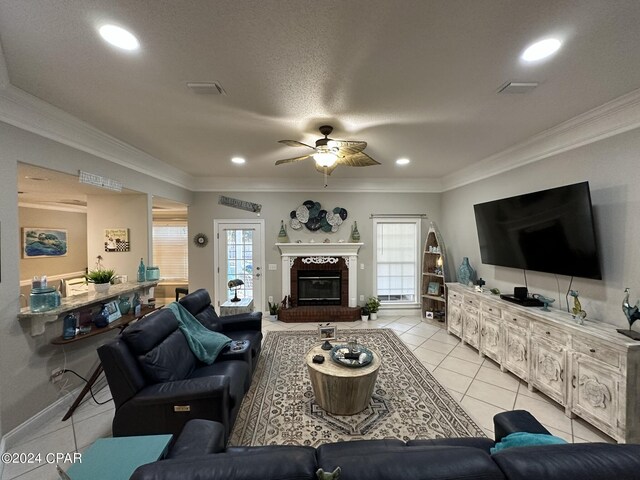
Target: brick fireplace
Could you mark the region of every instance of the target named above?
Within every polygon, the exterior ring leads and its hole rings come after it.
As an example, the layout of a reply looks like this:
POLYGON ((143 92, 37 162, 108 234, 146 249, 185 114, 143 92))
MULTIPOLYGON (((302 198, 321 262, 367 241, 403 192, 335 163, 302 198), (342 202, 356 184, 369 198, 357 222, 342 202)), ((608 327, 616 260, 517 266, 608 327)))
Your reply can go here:
POLYGON ((279 311, 279 319, 286 322, 321 322, 350 321, 359 318, 359 308, 357 304, 357 256, 361 243, 276 243, 281 252, 282 266, 282 288, 283 296, 290 295, 292 308, 279 311))

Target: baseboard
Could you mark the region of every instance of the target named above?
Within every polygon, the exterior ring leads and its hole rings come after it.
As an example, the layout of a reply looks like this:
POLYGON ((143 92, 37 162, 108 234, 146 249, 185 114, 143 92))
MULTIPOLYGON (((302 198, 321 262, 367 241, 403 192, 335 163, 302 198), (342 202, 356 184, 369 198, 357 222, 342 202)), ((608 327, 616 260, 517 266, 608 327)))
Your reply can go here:
MULTIPOLYGON (((0 444, 2 453, 20 444, 26 439, 38 433, 45 424, 56 418, 62 419, 64 415, 82 389, 81 385, 64 396, 58 399, 50 405, 19 425, 3 436, 0 444)), ((63 423, 62 427, 71 423, 70 419, 63 423)), ((0 462, 0 469, 2 467, 0 462)))

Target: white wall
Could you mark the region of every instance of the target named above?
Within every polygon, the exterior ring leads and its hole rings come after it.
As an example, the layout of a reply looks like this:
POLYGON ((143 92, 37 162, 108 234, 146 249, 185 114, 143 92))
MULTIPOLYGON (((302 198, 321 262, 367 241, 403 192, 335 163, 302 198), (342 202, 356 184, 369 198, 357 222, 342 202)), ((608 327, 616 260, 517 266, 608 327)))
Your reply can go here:
MULTIPOLYGON (((423 213, 436 222, 440 221, 440 195, 422 193, 364 193, 326 192, 306 194, 297 192, 285 193, 270 193, 224 192, 225 196, 262 204, 261 218, 265 220, 266 265, 276 263, 278 271, 265 271, 264 297, 272 296, 276 299, 282 299, 280 252, 275 245, 282 220, 288 225, 289 213, 307 200, 319 201, 323 208, 329 210, 339 206, 348 210, 348 217, 337 233, 311 232, 306 229, 295 231, 288 227, 289 240, 293 242, 297 240, 322 242, 326 237, 336 243, 340 238, 348 242, 353 222, 357 222, 363 245, 359 252, 359 263, 364 263, 366 269, 358 271, 358 295, 364 295, 366 299, 373 294, 372 249, 372 239, 373 229, 370 214, 423 213)), ((220 193, 196 193, 189 209, 189 235, 191 239, 197 233, 205 233, 211 240, 205 248, 199 248, 191 243, 189 249, 189 287, 191 292, 197 288, 206 288, 213 297, 214 280, 213 269, 214 236, 213 219, 255 219, 257 214, 217 204, 220 193)), ((424 222, 421 245, 426 237, 428 222, 424 222)))
MULTIPOLYGON (((640 250, 637 243, 640 238, 640 130, 637 129, 551 157, 541 161, 444 193, 442 199, 442 228, 454 266, 459 266, 463 256, 467 256, 479 275, 487 281, 487 285, 511 293, 514 286, 524 286, 523 271, 514 269, 484 265, 481 261, 473 208, 474 204, 525 193, 589 180, 602 265, 603 281, 575 278, 572 288, 579 291, 582 306, 588 313, 588 318, 624 327, 628 325, 621 308, 624 287, 630 286, 634 302, 640 295, 640 250)), ((559 307, 558 299, 562 300, 562 307, 566 309, 565 298, 570 278, 565 276, 532 272, 527 272, 529 291, 544 294, 556 299, 555 308, 559 307)))
POLYGON ((88 195, 87 200, 87 264, 90 270, 95 268, 97 255, 103 256, 103 265, 107 268, 114 268, 117 274, 128 275, 129 281, 136 281, 137 271, 140 260, 143 257, 145 265, 149 265, 148 257, 149 253, 148 249, 149 239, 148 219, 151 215, 147 194, 130 194, 117 196, 111 195, 88 195), (130 252, 104 252, 104 230, 110 228, 129 228, 130 252))

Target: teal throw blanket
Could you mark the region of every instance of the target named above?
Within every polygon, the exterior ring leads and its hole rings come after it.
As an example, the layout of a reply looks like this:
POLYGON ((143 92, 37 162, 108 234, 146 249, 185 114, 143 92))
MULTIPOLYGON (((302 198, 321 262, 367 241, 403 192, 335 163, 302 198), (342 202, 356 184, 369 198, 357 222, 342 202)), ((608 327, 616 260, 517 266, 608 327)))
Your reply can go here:
POLYGON ((496 443, 494 447, 490 449, 490 453, 493 454, 504 449, 514 447, 524 447, 538 445, 563 444, 568 443, 563 439, 556 436, 545 434, 536 434, 525 432, 515 432, 504 437, 500 442, 496 443))
POLYGON ((189 346, 196 357, 201 361, 207 364, 212 364, 220 353, 232 340, 228 337, 220 333, 211 331, 205 327, 187 310, 182 305, 177 302, 172 302, 167 307, 173 312, 177 319, 181 330, 185 336, 189 346))

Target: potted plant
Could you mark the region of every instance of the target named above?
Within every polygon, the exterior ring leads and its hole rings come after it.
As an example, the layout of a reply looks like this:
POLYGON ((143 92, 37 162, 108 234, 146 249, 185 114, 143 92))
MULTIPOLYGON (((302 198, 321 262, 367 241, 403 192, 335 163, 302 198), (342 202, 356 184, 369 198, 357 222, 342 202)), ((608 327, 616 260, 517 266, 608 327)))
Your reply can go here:
POLYGON ((115 270, 111 269, 97 269, 88 272, 85 276, 86 282, 94 284, 94 288, 96 292, 101 293, 107 292, 110 286, 111 282, 115 276, 115 270))
POLYGON ((280 307, 278 303, 276 302, 272 303, 268 301, 269 306, 269 310, 272 322, 273 321, 277 321, 278 319, 278 312, 280 307))
POLYGON ((361 308, 361 320, 364 321, 368 321, 370 312, 367 306, 366 305, 361 308))
POLYGON ((370 319, 372 320, 376 320, 377 318, 377 313, 379 309, 381 304, 378 298, 376 297, 370 297, 367 301, 366 306, 368 308, 370 315, 370 319))

